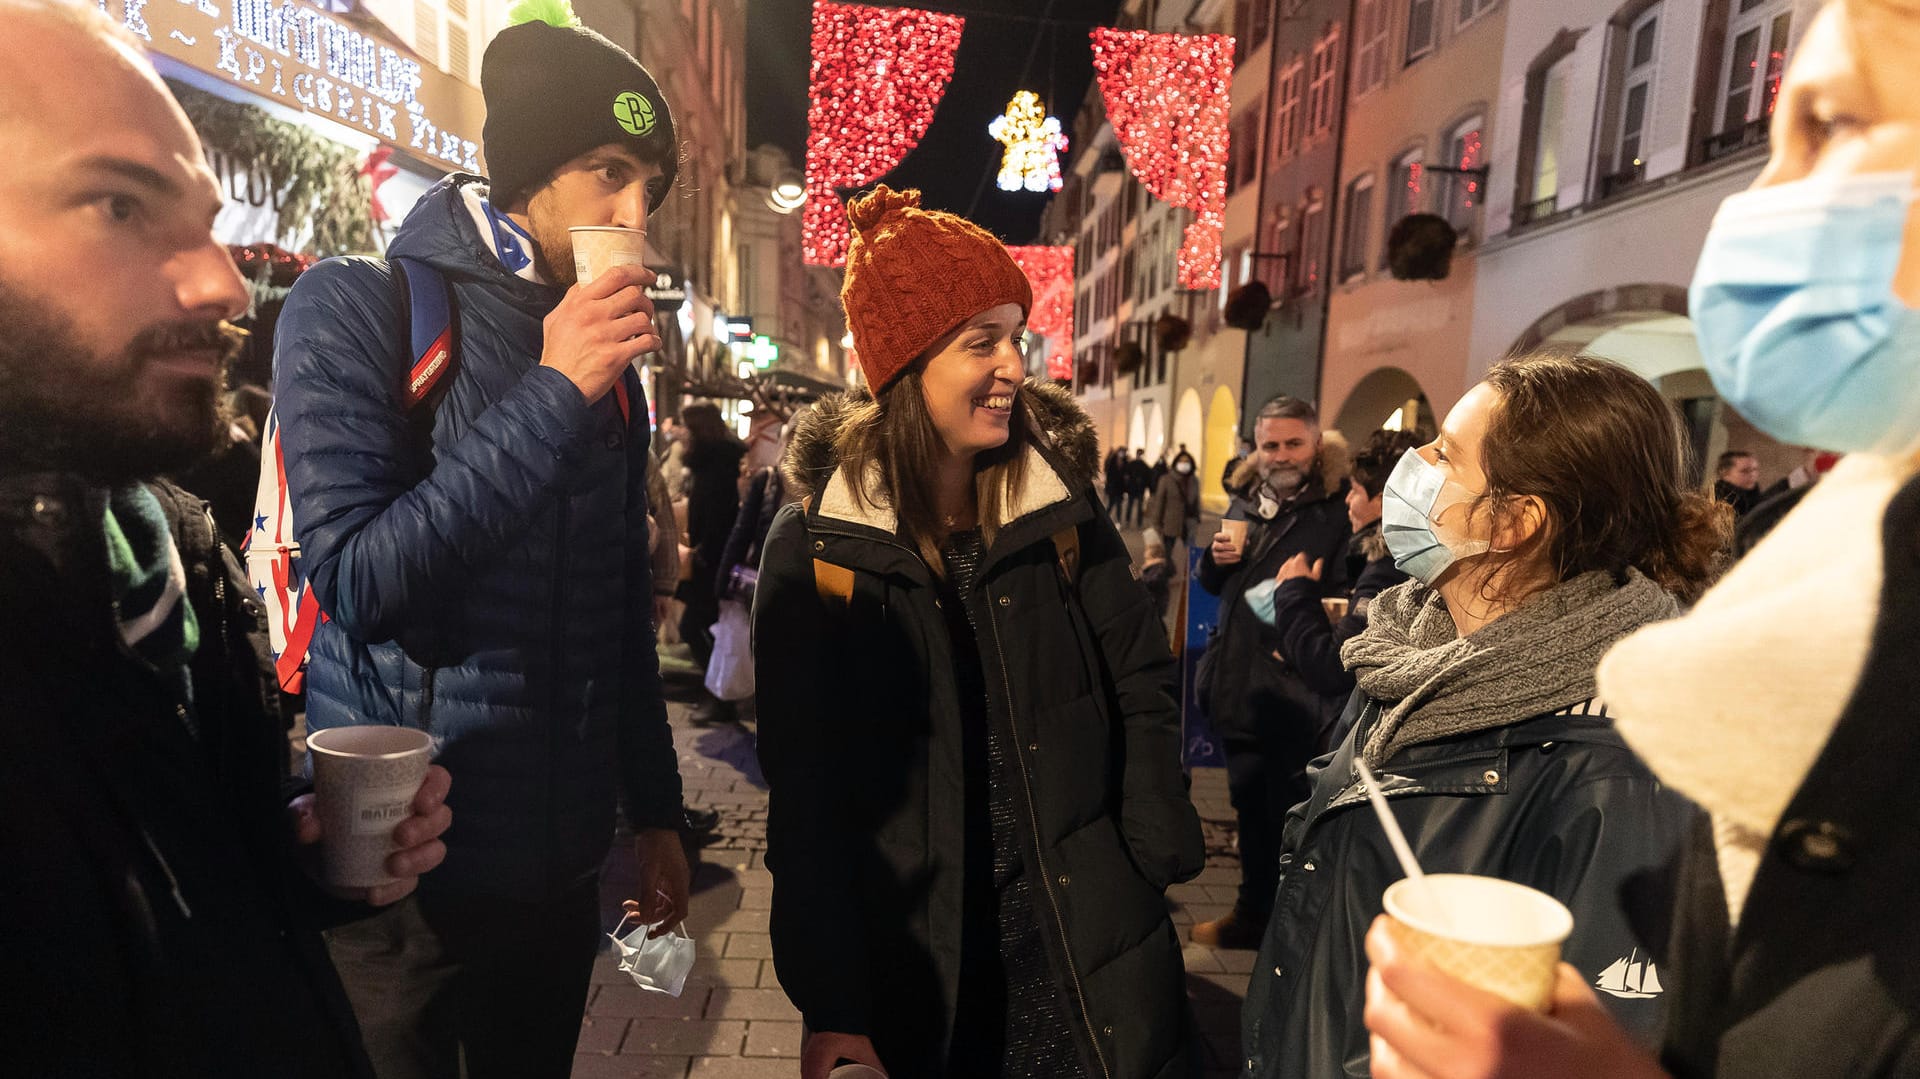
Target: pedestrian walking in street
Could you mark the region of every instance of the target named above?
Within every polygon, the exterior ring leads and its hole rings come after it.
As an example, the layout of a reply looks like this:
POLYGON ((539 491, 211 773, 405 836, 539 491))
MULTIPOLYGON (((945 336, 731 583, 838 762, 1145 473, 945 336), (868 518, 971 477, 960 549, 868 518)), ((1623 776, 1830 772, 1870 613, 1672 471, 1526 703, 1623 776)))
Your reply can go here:
POLYGON ((1345 468, 1328 478, 1317 413, 1311 404, 1287 396, 1263 404, 1255 419, 1257 448, 1231 486, 1245 494, 1230 502, 1227 518, 1200 563, 1199 584, 1220 599, 1219 626, 1207 641, 1197 689, 1224 747, 1232 803, 1237 814, 1241 878, 1236 905, 1227 915, 1193 927, 1192 941, 1209 946, 1246 949, 1258 947, 1273 902, 1281 829, 1288 810, 1308 793, 1304 769, 1316 754, 1327 711, 1320 695, 1276 653, 1277 635, 1247 600, 1249 589, 1272 579, 1295 554, 1329 567, 1321 586, 1332 591, 1344 587, 1344 567, 1338 560, 1350 534, 1345 506, 1334 490, 1345 468))
POLYGON ((309 725, 396 724, 432 730, 455 785, 451 803, 463 822, 450 837, 447 863, 414 898, 329 938, 382 1077, 563 1077, 569 1072, 599 940, 599 868, 613 839, 617 793, 636 832, 644 921, 670 927, 685 915, 689 874, 679 837, 681 790, 654 649, 648 519, 649 413, 631 361, 659 348, 644 268, 620 265, 577 284, 570 226, 642 228, 670 191, 681 144, 653 78, 622 48, 579 25, 534 21, 502 29, 482 60, 489 180, 456 173, 425 194, 392 240, 388 259, 327 259, 299 278, 282 313, 274 367, 287 485, 315 599, 329 617, 314 632, 308 681, 309 725), (393 274, 435 273, 449 287, 459 355, 426 432, 396 392, 409 336, 393 274), (636 97, 650 105, 651 127, 620 122, 613 102, 636 97))
POLYGON ((1142 524, 1142 512, 1145 500, 1153 489, 1153 469, 1145 460, 1146 449, 1138 449, 1133 459, 1127 462, 1124 472, 1126 484, 1126 508, 1125 523, 1128 527, 1139 528, 1142 524))
MULTIPOLYGON (((1389 796, 1416 858, 1429 871, 1493 875, 1554 895, 1573 912, 1574 928, 1562 954, 1591 983, 1615 963, 1661 943, 1628 921, 1634 895, 1657 905, 1672 875, 1665 868, 1703 818, 1632 756, 1595 697, 1594 668, 1609 645, 1699 595, 1731 539, 1726 509, 1685 487, 1682 446, 1671 406, 1639 375, 1605 361, 1543 354, 1502 363, 1455 405, 1434 442, 1400 459, 1384 486, 1386 539, 1399 567, 1414 578, 1375 597, 1368 627, 1342 649, 1358 685, 1341 723, 1347 738, 1309 772, 1312 794, 1289 817, 1280 852, 1278 895, 1243 1011, 1244 1050, 1254 1076, 1342 1075, 1368 1057, 1368 1033, 1363 1021, 1365 935, 1400 867, 1377 820, 1357 791, 1356 759, 1393 778, 1389 796)), ((1663 1012, 1657 994, 1608 997, 1612 1011, 1645 1042, 1656 1037, 1663 1012)))
POLYGON ((1669 1019, 1659 1062, 1637 1048, 1598 1003, 1586 970, 1563 966, 1547 1015, 1516 1011, 1398 951, 1378 929, 1368 939, 1375 970, 1367 1014, 1378 1041, 1374 1075, 1390 1079, 1451 1074, 1464 1064, 1477 1076, 1633 1079, 1889 1079, 1920 1074, 1920 1005, 1913 992, 1920 927, 1909 911, 1920 873, 1920 810, 1912 792, 1920 751, 1911 731, 1920 685, 1920 571, 1913 540, 1920 532, 1920 322, 1920 220, 1912 201, 1920 154, 1920 10, 1887 0, 1829 2, 1805 30, 1773 112, 1772 160, 1753 191, 1727 199, 1709 234, 1689 300, 1707 369, 1728 405, 1782 443, 1827 446, 1848 456, 1685 617, 1649 627, 1618 645, 1600 666, 1598 684, 1625 738, 1661 778, 1712 815, 1685 852, 1671 941, 1656 951, 1669 1019))
POLYGON ((958 216, 919 209, 918 194, 882 188, 849 204, 853 235, 842 298, 871 392, 823 401, 795 434, 787 473, 806 503, 783 510, 766 545, 756 603, 761 761, 770 785, 768 865, 774 876, 772 931, 777 976, 811 1031, 802 1051, 801 1079, 821 1079, 843 1057, 900 1076, 1178 1077, 1192 1074, 1181 951, 1162 893, 1203 866, 1200 826, 1181 776, 1176 670, 1121 539, 1094 496, 1098 437, 1070 395, 1041 380, 1020 381, 1029 284, 997 239, 958 216))
POLYGON ((1366 629, 1372 600, 1382 592, 1408 579, 1388 550, 1381 525, 1385 484, 1396 464, 1419 443, 1413 432, 1377 430, 1354 459, 1345 503, 1353 533, 1340 560, 1351 588, 1330 597, 1325 593, 1326 565, 1297 552, 1277 572, 1269 606, 1263 602, 1256 613, 1276 631, 1278 653, 1324 701, 1329 719, 1318 746, 1322 752, 1332 748, 1344 734, 1337 722, 1354 690, 1354 677, 1341 661, 1340 647, 1366 629), (1329 598, 1344 601, 1345 610, 1336 616, 1326 605, 1329 598))
POLYGON ((1144 528, 1150 533, 1149 544, 1156 536, 1164 546, 1167 554, 1176 564, 1183 565, 1185 547, 1200 519, 1200 493, 1195 461, 1191 455, 1183 452, 1176 457, 1169 471, 1161 477, 1147 505, 1144 528))
POLYGON ((445 857, 447 771, 430 767, 385 866, 396 882, 353 895, 326 893, 314 874, 322 828, 304 784, 289 783, 288 731, 270 675, 264 614, 202 500, 154 477, 191 468, 227 437, 218 402, 239 337, 225 321, 247 310, 247 289, 210 227, 224 197, 193 129, 133 36, 93 5, 52 0, 0 0, 0 300, 0 602, 9 623, 0 662, 0 938, 13 989, 0 1013, 0 1074, 23 1077, 138 1076, 166 1079, 371 1079, 350 1006, 326 954, 320 931, 400 900, 445 857))
MULTIPOLYGON (((690 574, 676 592, 684 607, 679 630, 703 673, 713 658, 715 625, 720 613, 716 579, 723 567, 725 549, 739 511, 742 462, 748 447, 726 426, 716 405, 703 401, 686 407, 681 415, 687 431, 686 472, 688 529, 685 541, 691 556, 690 574)), ((700 725, 731 721, 736 717, 732 703, 720 700, 702 688, 703 695, 693 712, 692 721, 700 725)))
POLYGON ((1115 447, 1105 458, 1102 471, 1106 504, 1110 517, 1117 523, 1122 523, 1124 519, 1126 488, 1126 470, 1128 458, 1124 447, 1115 447))

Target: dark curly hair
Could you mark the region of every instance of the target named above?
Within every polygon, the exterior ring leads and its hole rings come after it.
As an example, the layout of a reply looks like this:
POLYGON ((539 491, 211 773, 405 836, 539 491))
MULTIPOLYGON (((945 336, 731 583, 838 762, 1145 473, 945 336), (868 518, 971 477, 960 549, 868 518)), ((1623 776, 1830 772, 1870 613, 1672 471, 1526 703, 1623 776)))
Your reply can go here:
POLYGON ((1421 439, 1413 432, 1380 429, 1372 432, 1354 458, 1350 474, 1353 481, 1364 489, 1370 499, 1380 497, 1388 478, 1403 456, 1421 444, 1421 439))

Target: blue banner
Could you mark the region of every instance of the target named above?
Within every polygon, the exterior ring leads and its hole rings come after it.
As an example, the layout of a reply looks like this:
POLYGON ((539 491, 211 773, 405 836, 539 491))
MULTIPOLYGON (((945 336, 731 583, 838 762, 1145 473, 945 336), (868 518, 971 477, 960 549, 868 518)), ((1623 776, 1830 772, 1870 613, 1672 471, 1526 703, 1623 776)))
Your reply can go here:
POLYGON ((1197 544, 1187 549, 1188 566, 1184 632, 1185 646, 1181 656, 1183 676, 1183 763, 1186 767, 1203 766, 1224 766, 1225 758, 1219 739, 1206 715, 1198 694, 1198 673, 1199 665, 1219 621, 1219 599, 1199 585, 1199 568, 1207 549, 1197 544))

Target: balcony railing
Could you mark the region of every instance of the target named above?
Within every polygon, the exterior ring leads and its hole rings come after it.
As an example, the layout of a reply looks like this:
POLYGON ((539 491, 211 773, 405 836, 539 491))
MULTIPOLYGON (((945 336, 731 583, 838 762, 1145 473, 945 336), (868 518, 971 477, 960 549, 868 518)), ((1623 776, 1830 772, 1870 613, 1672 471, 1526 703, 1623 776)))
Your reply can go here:
POLYGON ((1753 146, 1767 145, 1772 118, 1763 116, 1739 126, 1717 133, 1703 140, 1701 150, 1701 159, 1703 163, 1717 160, 1753 146))
POLYGON ((1534 223, 1554 214, 1558 209, 1558 193, 1519 207, 1513 213, 1513 225, 1517 227, 1534 223))
POLYGON ((1645 166, 1643 162, 1620 171, 1600 177, 1598 185, 1599 198, 1606 199, 1629 189, 1645 180, 1645 166))

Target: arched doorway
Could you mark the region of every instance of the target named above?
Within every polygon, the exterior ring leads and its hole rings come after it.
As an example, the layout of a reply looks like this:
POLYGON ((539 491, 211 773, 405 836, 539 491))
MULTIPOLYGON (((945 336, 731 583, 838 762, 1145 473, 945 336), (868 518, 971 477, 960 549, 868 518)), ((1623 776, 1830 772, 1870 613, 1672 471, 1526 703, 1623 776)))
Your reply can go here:
POLYGON ((1542 348, 1578 352, 1618 363, 1653 383, 1680 413, 1691 449, 1693 478, 1704 483, 1712 479, 1712 463, 1724 449, 1737 449, 1754 454, 1760 460, 1763 477, 1770 479, 1787 473, 1802 462, 1799 448, 1780 446, 1723 405, 1705 372, 1687 307, 1687 290, 1676 285, 1644 284, 1597 291, 1570 300, 1538 319, 1514 344, 1511 354, 1520 355, 1542 348))
POLYGON ((1339 415, 1332 426, 1341 432, 1357 450, 1375 430, 1383 428, 1413 431, 1427 438, 1437 427, 1427 396, 1413 376, 1398 367, 1380 367, 1362 378, 1346 398, 1339 415))
POLYGON ((1205 431, 1203 411, 1198 391, 1190 388, 1183 393, 1176 411, 1171 440, 1166 452, 1169 463, 1183 445, 1198 460, 1203 460, 1205 431))
POLYGON ((1200 455, 1202 503, 1205 508, 1215 513, 1225 513, 1228 500, 1222 482, 1222 472, 1237 450, 1239 413, 1233 394, 1226 386, 1217 386, 1207 413, 1204 455, 1200 455))

